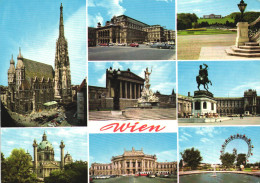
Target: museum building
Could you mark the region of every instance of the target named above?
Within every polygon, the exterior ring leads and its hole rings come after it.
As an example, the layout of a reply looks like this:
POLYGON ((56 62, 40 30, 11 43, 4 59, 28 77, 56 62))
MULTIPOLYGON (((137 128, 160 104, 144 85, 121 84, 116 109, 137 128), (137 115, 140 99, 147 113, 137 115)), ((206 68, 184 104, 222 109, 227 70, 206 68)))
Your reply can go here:
MULTIPOLYGON (((45 132, 44 133, 42 137, 42 140, 38 145, 36 139, 33 142, 33 157, 34 157, 32 162, 33 164, 33 172, 38 176, 36 177, 41 178, 48 177, 52 171, 57 170, 62 170, 66 164, 69 164, 73 162, 72 156, 68 153, 64 156, 64 151, 65 145, 63 141, 61 141, 60 146, 59 145, 61 151, 60 154, 60 161, 55 161, 54 156, 55 155, 53 145, 47 140, 47 136, 45 132)), ((31 155, 27 152, 28 156, 32 159, 31 155)))
POLYGON ((142 22, 133 18, 129 17, 125 15, 121 15, 119 16, 115 16, 103 26, 102 27, 100 21, 97 25, 97 28, 91 27, 87 28, 91 31, 88 32, 88 40, 89 46, 93 46, 97 45, 101 43, 127 43, 127 44, 135 42, 139 43, 148 42, 160 42, 175 41, 175 31, 166 29, 159 25, 149 25, 142 22))
POLYGON ((96 163, 92 163, 89 171, 90 175, 130 175, 137 174, 141 172, 146 172, 149 174, 172 174, 176 173, 177 167, 177 163, 175 162, 157 162, 157 158, 156 155, 150 155, 143 153, 143 149, 139 150, 135 150, 135 148, 131 148, 133 149, 129 151, 125 150, 123 154, 118 156, 112 156, 111 161, 111 163, 106 164, 96 163))
POLYGON ((45 104, 52 101, 61 102, 67 102, 72 100, 71 81, 70 65, 68 51, 68 44, 66 39, 64 35, 63 14, 63 7, 61 3, 60 11, 59 36, 56 43, 55 65, 55 69, 50 65, 27 59, 22 56, 21 49, 19 49, 19 54, 17 58, 17 63, 15 68, 15 61, 14 63, 13 55, 10 61, 10 65, 7 73, 8 75, 8 89, 6 93, 7 96, 6 99, 7 106, 11 111, 19 113, 29 113, 33 111, 39 111, 43 109, 45 104))

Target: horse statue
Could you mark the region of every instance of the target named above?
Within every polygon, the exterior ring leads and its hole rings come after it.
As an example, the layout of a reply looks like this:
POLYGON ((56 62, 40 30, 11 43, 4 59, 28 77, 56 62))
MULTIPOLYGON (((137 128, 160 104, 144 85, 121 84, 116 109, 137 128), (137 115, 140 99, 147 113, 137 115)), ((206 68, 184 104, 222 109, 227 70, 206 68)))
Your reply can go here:
POLYGON ((200 69, 199 74, 196 78, 196 79, 198 86, 199 91, 200 89, 200 85, 203 85, 205 90, 208 91, 209 87, 208 84, 212 85, 212 83, 208 78, 208 69, 207 71, 208 66, 206 64, 202 64, 206 67, 204 68, 203 69, 202 65, 200 65, 200 69))

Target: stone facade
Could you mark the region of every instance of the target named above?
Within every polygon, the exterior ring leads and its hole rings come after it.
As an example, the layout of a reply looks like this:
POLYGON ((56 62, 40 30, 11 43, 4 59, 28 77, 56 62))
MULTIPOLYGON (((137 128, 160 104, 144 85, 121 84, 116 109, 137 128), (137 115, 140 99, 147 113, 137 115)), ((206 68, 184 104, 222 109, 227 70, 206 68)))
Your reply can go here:
POLYGON ((133 147, 132 150, 128 151, 124 150, 124 154, 117 156, 112 156, 111 161, 111 163, 106 164, 94 163, 92 164, 90 169, 89 171, 90 175, 129 175, 138 174, 141 172, 146 172, 149 174, 162 173, 173 174, 176 172, 177 168, 177 163, 175 162, 157 162, 157 158, 156 155, 150 155, 144 154, 143 149, 141 150, 135 150, 133 147))
MULTIPOLYGON (((248 89, 250 90, 245 91, 243 97, 214 97, 214 99, 217 103, 216 107, 217 111, 216 111, 219 115, 223 116, 234 115, 245 114, 249 114, 253 115, 260 114, 260 96, 257 96, 257 94, 256 90, 248 89)), ((192 115, 193 103, 192 105, 193 100, 193 96, 190 96, 188 93, 188 96, 178 95, 178 116, 181 117, 187 117, 191 115, 192 115)))
POLYGON ((106 88, 102 87, 89 86, 89 110, 110 109, 124 109, 127 107, 132 107, 137 105, 137 99, 140 98, 144 83, 144 79, 131 72, 129 68, 127 71, 113 70, 111 68, 106 70, 106 88))
POLYGON ((97 28, 89 27, 90 32, 89 33, 89 46, 93 46, 93 40, 96 40, 96 45, 103 43, 127 43, 127 44, 135 42, 141 43, 146 42, 158 42, 175 41, 175 32, 172 30, 168 30, 159 25, 153 25, 151 26, 140 21, 134 19, 125 15, 121 15, 119 16, 114 16, 111 20, 106 22, 106 25, 102 26, 98 22, 97 28), (94 30, 96 33, 94 36, 94 30))
POLYGON ((63 9, 61 4, 60 11, 60 18, 59 37, 56 44, 55 70, 49 65, 24 58, 21 53, 21 49, 19 50, 19 54, 17 58, 17 63, 15 68, 15 61, 14 63, 13 55, 10 61, 10 66, 8 70, 8 91, 6 92, 7 98, 7 107, 12 111, 19 113, 29 113, 33 111, 41 111, 45 103, 55 100, 62 102, 67 100, 71 98, 71 83, 70 68, 67 45, 67 42, 64 36, 63 15, 62 9, 63 9))
POLYGON ((62 140, 60 144, 61 153, 61 157, 60 161, 55 161, 54 156, 54 149, 51 143, 47 140, 47 136, 44 131, 43 137, 42 135, 42 140, 38 145, 36 140, 34 140, 33 145, 33 150, 34 148, 33 155, 33 172, 36 173, 37 177, 40 178, 48 177, 52 171, 57 170, 63 169, 66 164, 69 164, 73 162, 73 160, 70 154, 68 152, 64 157, 64 151, 65 145, 62 140))

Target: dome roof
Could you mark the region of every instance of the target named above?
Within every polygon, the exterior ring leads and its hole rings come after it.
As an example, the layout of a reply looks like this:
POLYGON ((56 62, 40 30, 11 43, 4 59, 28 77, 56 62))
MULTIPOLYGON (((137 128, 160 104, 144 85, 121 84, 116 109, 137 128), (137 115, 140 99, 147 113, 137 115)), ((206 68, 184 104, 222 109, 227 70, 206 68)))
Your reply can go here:
POLYGON ((41 150, 48 150, 46 149, 51 150, 53 150, 53 148, 52 144, 48 141, 47 140, 45 141, 40 142, 39 146, 38 144, 38 149, 41 150))
POLYGON ((45 133, 45 131, 42 137, 42 142, 40 142, 40 144, 38 146, 38 150, 53 150, 53 146, 52 145, 47 139, 47 135, 45 133))

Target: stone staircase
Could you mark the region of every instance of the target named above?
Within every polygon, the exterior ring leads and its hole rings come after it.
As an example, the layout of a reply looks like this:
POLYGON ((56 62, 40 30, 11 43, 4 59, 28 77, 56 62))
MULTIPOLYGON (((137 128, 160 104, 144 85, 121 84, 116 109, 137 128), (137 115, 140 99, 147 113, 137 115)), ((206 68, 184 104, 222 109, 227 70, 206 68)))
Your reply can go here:
POLYGON ((226 53, 229 55, 233 56, 248 57, 260 57, 260 47, 259 43, 255 42, 244 42, 246 43, 242 46, 238 46, 240 47, 233 46, 228 49, 226 49, 226 53))

